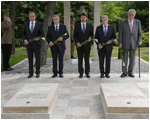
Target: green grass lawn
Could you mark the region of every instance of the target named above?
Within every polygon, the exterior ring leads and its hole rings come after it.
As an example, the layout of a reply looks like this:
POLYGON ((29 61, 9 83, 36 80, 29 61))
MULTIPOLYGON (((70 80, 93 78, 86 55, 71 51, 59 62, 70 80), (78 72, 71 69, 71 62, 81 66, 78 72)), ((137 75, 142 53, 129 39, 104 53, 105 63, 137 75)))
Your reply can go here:
MULTIPOLYGON (((17 47, 16 50, 16 54, 15 55, 11 55, 10 61, 10 65, 12 66, 26 58, 27 58, 27 52, 25 47, 17 47)), ((141 47, 141 53, 140 51, 141 55, 141 58, 147 61, 148 63, 149 61, 149 47, 141 47)), ((112 57, 118 57, 118 47, 114 46, 113 49, 112 57)), ((50 58, 51 58, 51 54, 50 49, 48 49, 48 53, 47 57, 50 58)), ((90 53, 90 57, 93 57, 93 45, 90 53)), ((74 56, 77 57, 77 51, 75 47, 74 56)), ((3 68, 2 63, 1 64, 1 70, 3 70, 3 68)), ((138 48, 137 51, 136 55, 138 56, 138 48)), ((2 62, 2 56, 1 57, 1 62, 2 62)))

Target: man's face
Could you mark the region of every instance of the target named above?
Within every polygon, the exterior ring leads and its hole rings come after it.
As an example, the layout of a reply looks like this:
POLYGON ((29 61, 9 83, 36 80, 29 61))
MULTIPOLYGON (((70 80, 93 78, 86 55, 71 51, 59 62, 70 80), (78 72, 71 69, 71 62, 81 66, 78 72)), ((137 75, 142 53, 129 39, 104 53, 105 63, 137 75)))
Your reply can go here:
POLYGON ((29 16, 30 21, 33 21, 31 22, 35 21, 36 17, 36 15, 34 13, 30 13, 29 16))
POLYGON ((53 17, 53 21, 55 25, 58 25, 59 23, 59 19, 56 15, 56 17, 53 17))
POLYGON ((128 14, 128 18, 131 22, 134 18, 135 16, 135 13, 132 11, 131 10, 128 14))
POLYGON ((102 23, 105 27, 108 23, 108 20, 105 16, 103 19, 102 17, 102 23))
POLYGON ((71 20, 71 24, 74 25, 75 25, 75 21, 73 20, 71 20))
POLYGON ((6 16, 3 17, 4 21, 7 21, 8 17, 6 16))
POLYGON ((85 23, 87 19, 87 17, 85 16, 81 16, 80 19, 82 23, 85 23))

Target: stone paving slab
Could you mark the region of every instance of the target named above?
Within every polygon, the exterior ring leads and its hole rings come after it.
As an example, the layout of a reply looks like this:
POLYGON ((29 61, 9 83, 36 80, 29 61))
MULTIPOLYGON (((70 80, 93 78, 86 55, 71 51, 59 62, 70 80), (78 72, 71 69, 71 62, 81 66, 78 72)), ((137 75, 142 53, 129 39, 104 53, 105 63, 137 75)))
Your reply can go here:
POLYGON ((2 99, 1 103, 3 108, 4 104, 14 95, 16 94, 19 89, 23 86, 28 83, 59 83, 59 90, 58 99, 56 103, 56 108, 54 111, 53 117, 51 118, 57 118, 55 119, 62 118, 82 118, 93 119, 91 118, 98 119, 104 119, 104 116, 102 104, 100 98, 100 84, 103 83, 135 83, 139 85, 144 94, 149 94, 148 92, 149 88, 147 85, 149 82, 149 78, 148 74, 144 74, 144 73, 141 74, 142 78, 138 78, 138 74, 135 74, 135 78, 125 77, 127 78, 120 78, 120 74, 110 74, 111 78, 103 78, 103 79, 99 77, 99 74, 91 74, 91 78, 85 78, 87 77, 79 78, 78 79, 78 74, 64 74, 64 78, 58 78, 60 77, 52 78, 51 79, 52 74, 48 74, 48 73, 41 74, 41 77, 37 79, 35 76, 33 78, 29 79, 27 78, 27 74, 23 73, 21 74, 3 74, 2 77, 2 81, 1 94, 2 99), (83 112, 79 113, 78 114, 78 110, 83 110, 83 112), (83 81, 86 81, 86 84, 83 84, 83 81), (12 79, 8 78, 12 77, 12 79), (78 80, 78 84, 76 84, 77 82, 78 80), (80 102, 82 103, 77 103, 80 102))
MULTIPOLYGON (((19 74, 24 73, 28 73, 28 60, 27 58, 17 64, 13 66, 14 70, 10 72, 4 72, 1 74, 14 74, 18 73, 19 74)), ((71 73, 71 74, 74 73, 78 73, 78 59, 75 59, 71 60, 64 60, 64 74, 71 73)), ((114 73, 121 74, 122 70, 121 64, 122 66, 122 60, 121 60, 116 57, 112 57, 111 60, 111 73, 114 73)), ((99 61, 97 60, 90 59, 90 73, 98 74, 100 73, 99 68, 99 61)), ((53 59, 49 58, 47 60, 47 65, 42 66, 41 69, 41 74, 46 73, 52 73, 52 60, 53 59)), ((147 62, 142 59, 141 60, 141 73, 149 73, 149 63, 147 62)), ((138 61, 138 57, 136 57, 135 62, 135 64, 134 73, 138 73, 139 72, 138 61)), ((83 65, 84 67, 84 64, 83 65)))
POLYGON ((102 103, 100 95, 100 87, 101 83, 136 83, 144 94, 148 97, 149 95, 149 64, 141 59, 141 78, 138 77, 138 73, 137 58, 136 59, 135 74, 135 78, 126 77, 124 78, 120 78, 121 70, 121 61, 116 58, 112 58, 111 70, 110 77, 112 78, 100 78, 98 61, 92 61, 91 66, 91 73, 90 71, 91 78, 86 78, 84 74, 84 77, 82 78, 77 77, 79 76, 77 70, 78 70, 77 63, 76 64, 72 64, 72 60, 65 60, 64 63, 64 78, 57 77, 55 78, 51 78, 52 74, 52 59, 47 59, 47 65, 43 66, 41 69, 41 73, 40 78, 36 78, 35 75, 30 79, 27 78, 28 74, 28 63, 27 59, 24 60, 14 66, 13 65, 14 70, 10 72, 2 72, 1 75, 1 106, 3 109, 3 106, 7 103, 9 99, 17 93, 25 84, 32 83, 59 83, 59 90, 58 99, 56 102, 56 108, 52 117, 52 118, 56 119, 75 118, 101 119, 104 119, 105 117, 103 110, 102 103), (79 113, 78 110, 82 111, 84 111, 79 113), (82 103, 77 103, 80 102, 82 103))

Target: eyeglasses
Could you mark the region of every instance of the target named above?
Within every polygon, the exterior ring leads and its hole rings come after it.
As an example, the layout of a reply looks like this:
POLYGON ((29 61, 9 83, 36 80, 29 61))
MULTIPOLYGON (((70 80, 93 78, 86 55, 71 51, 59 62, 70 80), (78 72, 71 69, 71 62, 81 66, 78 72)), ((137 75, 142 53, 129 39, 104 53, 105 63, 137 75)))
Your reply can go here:
POLYGON ((129 16, 134 16, 134 14, 129 14, 129 16))

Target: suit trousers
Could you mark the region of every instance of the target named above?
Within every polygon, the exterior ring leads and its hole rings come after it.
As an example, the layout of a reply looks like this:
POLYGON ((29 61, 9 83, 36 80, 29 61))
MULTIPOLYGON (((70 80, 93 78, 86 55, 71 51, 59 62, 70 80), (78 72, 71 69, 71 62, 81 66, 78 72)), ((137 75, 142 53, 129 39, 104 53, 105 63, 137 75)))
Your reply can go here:
POLYGON ((58 74, 56 73, 63 74, 63 60, 64 54, 64 50, 59 48, 59 47, 55 45, 51 47, 52 56, 53 62, 53 74, 57 75, 58 74), (58 55, 59 63, 59 71, 57 71, 57 57, 58 55))
POLYGON ((73 41, 71 41, 71 56, 74 56, 74 54, 75 42, 73 41))
POLYGON ((36 43, 31 43, 25 47, 27 47, 28 56, 29 68, 29 74, 33 74, 34 73, 33 64, 33 54, 34 52, 35 56, 36 64, 35 62, 36 68, 36 74, 40 74, 40 47, 38 42, 35 46, 34 44, 36 43))
POLYGON ((125 66, 122 65, 122 72, 126 74, 129 73, 127 74, 132 73, 133 73, 133 70, 135 63, 136 49, 132 49, 132 46, 130 46, 130 49, 125 49, 124 52, 124 60, 125 66), (129 67, 128 64, 128 52, 129 54, 129 67), (128 69, 127 71, 127 67, 128 65, 128 69))
POLYGON ((100 50, 98 51, 99 61, 99 63, 100 73, 104 75, 105 74, 109 74, 110 72, 111 58, 112 53, 112 49, 106 49, 106 46, 105 46, 100 50), (106 57, 105 68, 105 72, 104 69, 104 61, 106 57))
POLYGON ((84 71, 83 64, 83 56, 85 60, 85 74, 89 74, 90 70, 90 65, 89 61, 90 53, 90 48, 85 48, 87 47, 83 46, 79 48, 77 48, 78 58, 78 68, 79 74, 83 75, 84 71))
POLYGON ((5 70, 9 68, 10 68, 10 66, 9 62, 11 54, 12 46, 11 44, 2 44, 2 48, 3 60, 3 69, 5 70))

